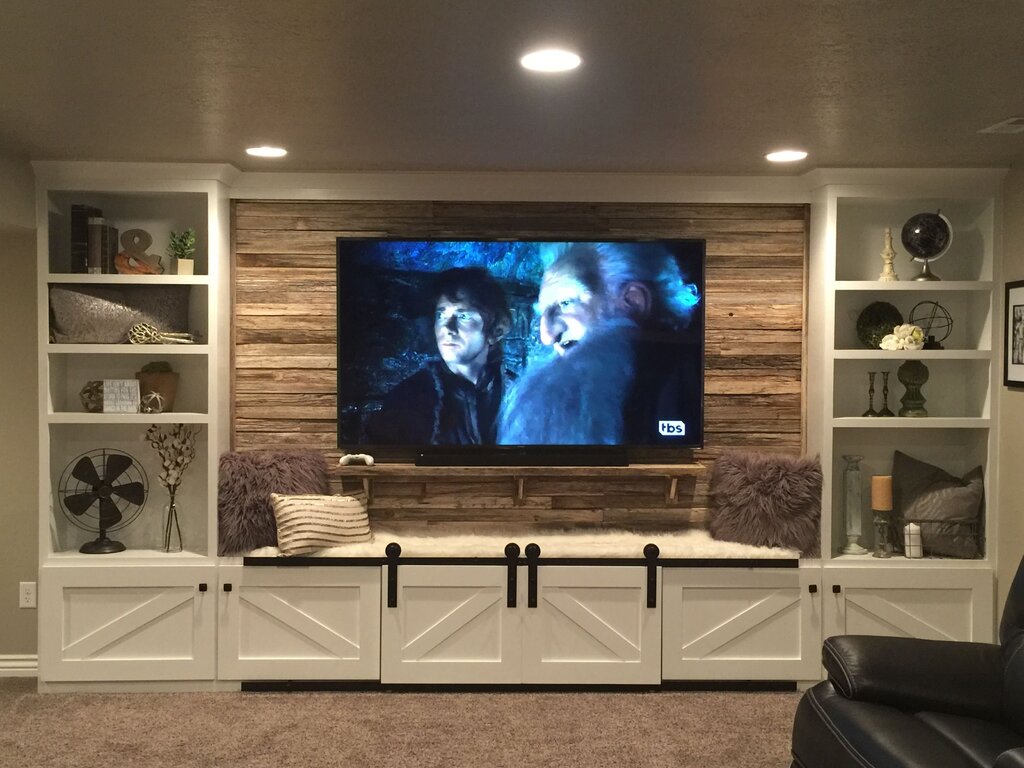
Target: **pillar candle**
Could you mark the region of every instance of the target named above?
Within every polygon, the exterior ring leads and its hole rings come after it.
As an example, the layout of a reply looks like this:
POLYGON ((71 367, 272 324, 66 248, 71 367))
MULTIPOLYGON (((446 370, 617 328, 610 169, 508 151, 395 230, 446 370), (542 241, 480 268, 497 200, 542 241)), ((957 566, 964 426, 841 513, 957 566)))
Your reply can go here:
POLYGON ((919 558, 923 557, 923 551, 920 525, 913 523, 909 523, 904 528, 904 553, 907 558, 919 558))
POLYGON ((891 511, 893 508, 892 491, 892 476, 872 476, 871 481, 871 494, 872 510, 879 511, 891 511))

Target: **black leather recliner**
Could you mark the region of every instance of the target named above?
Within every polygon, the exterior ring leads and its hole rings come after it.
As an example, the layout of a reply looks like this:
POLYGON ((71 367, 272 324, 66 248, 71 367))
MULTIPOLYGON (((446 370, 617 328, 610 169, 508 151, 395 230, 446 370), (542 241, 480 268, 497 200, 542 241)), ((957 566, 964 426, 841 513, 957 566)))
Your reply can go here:
POLYGON ((1024 768, 1024 560, 1012 583, 1000 627, 1000 645, 867 636, 842 636, 827 638, 822 651, 828 679, 808 690, 800 700, 795 718, 792 742, 793 768, 1024 768))

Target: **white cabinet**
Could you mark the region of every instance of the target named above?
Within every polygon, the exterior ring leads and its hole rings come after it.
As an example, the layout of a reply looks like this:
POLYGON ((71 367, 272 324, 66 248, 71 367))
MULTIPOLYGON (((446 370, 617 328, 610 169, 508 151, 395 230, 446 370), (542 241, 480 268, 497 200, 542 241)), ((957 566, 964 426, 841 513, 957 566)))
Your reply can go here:
POLYGON ((134 566, 122 564, 118 567, 73 566, 47 565, 40 570, 40 622, 39 673, 41 682, 211 680, 215 678, 215 605, 216 569, 212 566, 134 566))
POLYGON ((994 642, 994 595, 991 569, 983 567, 893 567, 888 568, 826 568, 824 576, 824 637, 842 634, 866 634, 942 640, 994 642))
POLYGON ((991 591, 999 519, 996 451, 1000 346, 1001 176, 985 171, 945 171, 941 173, 863 173, 855 184, 846 184, 842 173, 816 191, 813 199, 808 326, 817 330, 808 345, 808 453, 820 453, 823 468, 822 537, 824 636, 845 632, 981 640, 991 639, 994 630, 991 591), (909 562, 898 553, 890 559, 843 554, 848 513, 860 521, 860 543, 870 551, 876 543, 870 492, 872 475, 892 476, 895 450, 962 476, 980 464, 985 474, 984 502, 978 528, 984 554, 972 562, 936 557, 909 562), (890 351, 867 347, 857 336, 858 315, 874 301, 893 305, 904 321, 927 327, 936 303, 948 311, 953 323, 945 339, 941 312, 935 311, 942 350, 890 351), (915 214, 938 211, 948 218, 954 232, 950 248, 931 268, 942 280, 915 281, 923 265, 911 261, 901 241, 901 228, 915 214), (906 389, 897 372, 907 360, 925 365, 929 376, 922 389, 927 417, 898 416, 906 389), (844 456, 860 457, 862 502, 860 508, 847 513, 843 478, 844 456), (879 282, 886 228, 891 230, 898 281, 879 282), (871 406, 880 411, 885 403, 895 416, 865 415, 871 406), (874 373, 874 402, 869 397, 870 374, 874 373), (882 390, 888 373, 888 401, 882 390))
POLYGON ((508 566, 461 566, 403 565, 398 568, 397 606, 383 609, 381 632, 381 680, 385 683, 513 683, 577 684, 656 683, 660 681, 660 609, 646 607, 646 568, 639 566, 538 566, 536 607, 529 606, 529 567, 516 568, 516 607, 508 607, 508 566))
MULTIPOLYGON (((383 607, 381 621, 381 682, 386 683, 517 683, 521 680, 522 610, 507 606, 507 566, 495 565, 468 566, 450 565, 402 565, 397 568, 397 606, 383 607)), ((381 577, 386 582, 388 569, 384 567, 381 577)))
POLYGON ((749 568, 664 568, 663 609, 663 654, 662 677, 667 680, 809 680, 819 677, 821 630, 820 569, 815 566, 795 569, 749 568))
POLYGON ((37 232, 39 491, 40 634, 39 673, 41 681, 213 680, 215 676, 216 495, 218 456, 227 444, 227 355, 227 311, 228 197, 221 177, 226 167, 36 162, 37 232), (179 376, 173 408, 159 413, 117 413, 89 411, 80 394, 89 382, 132 379, 147 362, 167 362, 179 376), (183 552, 163 552, 164 508, 170 497, 160 480, 161 458, 145 437, 150 424, 188 424, 199 430, 194 457, 176 493, 183 552), (82 231, 71 232, 74 206, 90 206, 126 239, 112 240, 101 273, 87 272, 79 257, 82 231), (177 326, 157 329, 193 333, 196 344, 129 343, 115 337, 127 323, 138 322, 142 311, 149 317, 173 318, 177 326), (178 274, 167 253, 170 231, 196 230, 194 274, 178 274), (81 545, 95 539, 103 507, 106 521, 118 517, 108 536, 127 547, 117 554, 80 554, 81 545), (150 260, 162 259, 163 274, 139 274, 134 248, 143 245, 150 260), (106 458, 121 451, 132 459, 129 469, 106 458), (120 273, 113 264, 114 252, 122 252, 120 273))
MULTIPOLYGON (((522 609, 523 659, 522 683, 551 683, 658 684, 661 679, 661 609, 647 606, 647 568, 634 566, 612 566, 586 567, 549 565, 538 567, 537 607, 522 609)), ((655 585, 655 594, 660 593, 660 572, 658 568, 659 583, 655 585)))
POLYGON ((353 567, 249 567, 232 565, 220 567, 218 622, 218 678, 224 680, 371 680, 379 677, 380 568, 375 566, 353 567))

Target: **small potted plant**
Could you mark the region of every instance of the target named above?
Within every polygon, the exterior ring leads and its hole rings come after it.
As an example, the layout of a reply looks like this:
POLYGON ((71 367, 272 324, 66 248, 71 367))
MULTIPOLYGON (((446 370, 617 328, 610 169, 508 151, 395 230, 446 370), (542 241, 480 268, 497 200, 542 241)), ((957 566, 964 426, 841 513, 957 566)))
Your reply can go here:
POLYGON ((194 228, 189 228, 181 232, 171 231, 169 236, 168 255, 176 259, 176 273, 180 275, 194 275, 194 262, 192 257, 196 249, 196 234, 194 228))
POLYGON ((169 363, 164 361, 146 363, 135 376, 139 382, 141 403, 141 410, 145 413, 157 413, 172 412, 179 378, 179 374, 173 371, 169 363))

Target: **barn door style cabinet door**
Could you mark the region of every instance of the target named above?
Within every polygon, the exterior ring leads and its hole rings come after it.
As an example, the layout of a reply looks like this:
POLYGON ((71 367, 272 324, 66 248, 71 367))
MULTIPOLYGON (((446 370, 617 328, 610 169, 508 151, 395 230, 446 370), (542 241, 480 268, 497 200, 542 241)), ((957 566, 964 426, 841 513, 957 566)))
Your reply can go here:
MULTIPOLYGON (((522 615, 523 662, 522 679, 523 683, 602 684, 658 684, 661 680, 661 610, 647 605, 647 568, 634 566, 603 566, 590 568, 570 566, 537 566, 536 607, 530 607, 529 594, 522 615)), ((656 570, 655 596, 660 594, 660 569, 656 570)), ((529 592, 528 568, 521 568, 526 578, 529 592)))
POLYGON ((383 566, 381 574, 384 596, 381 623, 381 683, 519 683, 521 674, 521 613, 507 599, 508 567, 500 565, 463 566, 403 565, 397 568, 397 582, 392 594, 394 605, 388 605, 388 566, 383 566))
POLYGON ((991 570, 986 567, 971 567, 965 563, 963 567, 892 567, 883 571, 871 568, 826 568, 824 578, 824 635, 861 634, 908 637, 940 640, 992 642, 994 631, 993 583, 991 570))
POLYGON ((664 632, 663 677, 668 680, 809 680, 819 678, 821 631, 820 568, 774 569, 666 568, 664 578, 664 632))
POLYGON ((225 680, 354 680, 377 679, 379 674, 380 575, 378 567, 249 567, 231 565, 221 566, 218 598, 218 677, 225 680))
POLYGON ((40 570, 40 602, 47 610, 41 613, 40 640, 40 682, 213 680, 215 676, 215 604, 216 568, 212 566, 144 566, 115 568, 46 566, 40 570))
MULTIPOLYGON (((458 566, 404 565, 398 567, 394 606, 384 603, 381 628, 381 681, 385 683, 609 684, 613 683, 660 683, 660 610, 647 605, 647 568, 640 566, 604 566, 600 567, 475 565, 458 566)), ((387 590, 387 565, 382 574, 384 594, 387 590)))

